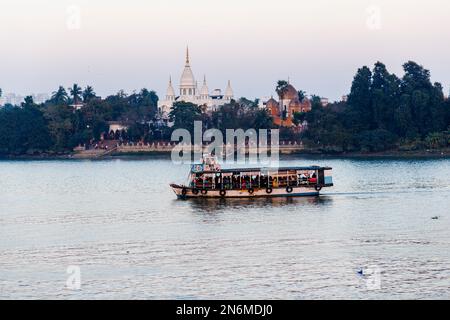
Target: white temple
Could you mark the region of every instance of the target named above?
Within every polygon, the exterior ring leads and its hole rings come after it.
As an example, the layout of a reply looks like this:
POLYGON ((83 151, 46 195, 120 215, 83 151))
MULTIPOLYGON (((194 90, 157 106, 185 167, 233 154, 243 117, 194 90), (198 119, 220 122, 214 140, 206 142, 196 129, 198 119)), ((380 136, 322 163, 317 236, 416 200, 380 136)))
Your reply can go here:
POLYGON ((210 93, 206 80, 204 76, 202 87, 199 89, 190 65, 189 51, 187 48, 185 66, 180 80, 179 89, 179 93, 177 96, 174 89, 171 77, 170 79, 165 98, 160 100, 158 103, 158 109, 161 115, 166 119, 172 108, 174 103, 179 101, 190 102, 203 107, 202 109, 206 111, 215 111, 219 107, 231 101, 235 97, 229 80, 224 95, 220 89, 215 89, 210 93))

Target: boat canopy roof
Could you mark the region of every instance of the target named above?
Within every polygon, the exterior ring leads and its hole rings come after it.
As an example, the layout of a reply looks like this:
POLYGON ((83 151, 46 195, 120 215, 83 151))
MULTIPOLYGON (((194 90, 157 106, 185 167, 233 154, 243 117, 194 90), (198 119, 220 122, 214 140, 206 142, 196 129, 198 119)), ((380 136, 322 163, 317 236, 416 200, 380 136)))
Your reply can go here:
POLYGON ((272 167, 264 168, 239 168, 223 169, 216 171, 205 171, 199 170, 201 171, 192 170, 193 173, 201 174, 205 174, 228 173, 234 173, 238 172, 241 173, 268 172, 292 171, 298 171, 327 170, 332 170, 332 167, 309 166, 303 167, 288 167, 270 168, 272 167))

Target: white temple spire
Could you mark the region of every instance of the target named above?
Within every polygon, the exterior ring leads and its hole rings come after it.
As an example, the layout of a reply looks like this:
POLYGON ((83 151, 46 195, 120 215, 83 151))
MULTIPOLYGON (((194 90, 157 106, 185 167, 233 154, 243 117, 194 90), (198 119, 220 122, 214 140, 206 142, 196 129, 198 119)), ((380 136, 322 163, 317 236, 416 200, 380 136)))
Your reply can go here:
POLYGON ((227 89, 226 87, 225 94, 225 99, 230 100, 232 100, 234 96, 233 90, 232 90, 231 86, 231 82, 232 81, 228 80, 227 89))
POLYGON ((169 80, 169 84, 167 90, 166 96, 166 100, 174 100, 175 98, 175 91, 172 85, 172 80, 170 75, 169 80))
POLYGON ((209 89, 207 85, 206 78, 206 77, 204 74, 203 85, 200 91, 200 95, 201 99, 205 100, 209 98, 209 89))
POLYGON ((224 105, 230 103, 234 98, 234 93, 231 85, 231 81, 228 80, 225 92, 220 89, 209 90, 208 82, 205 74, 203 77, 203 81, 201 83, 201 79, 196 80, 190 64, 190 56, 189 47, 185 46, 185 65, 182 72, 179 83, 173 79, 170 74, 165 99, 158 100, 158 109, 161 114, 165 115, 165 121, 170 124, 170 120, 167 115, 172 109, 174 104, 178 101, 190 102, 202 106, 204 112, 211 112, 224 105))
POLYGON ((186 52, 186 66, 189 66, 190 62, 189 53, 189 49, 187 45, 186 52))
POLYGON ((180 81, 180 95, 182 99, 186 101, 197 94, 197 85, 192 71, 190 65, 190 64, 189 50, 187 46, 186 51, 186 64, 183 71, 180 81))

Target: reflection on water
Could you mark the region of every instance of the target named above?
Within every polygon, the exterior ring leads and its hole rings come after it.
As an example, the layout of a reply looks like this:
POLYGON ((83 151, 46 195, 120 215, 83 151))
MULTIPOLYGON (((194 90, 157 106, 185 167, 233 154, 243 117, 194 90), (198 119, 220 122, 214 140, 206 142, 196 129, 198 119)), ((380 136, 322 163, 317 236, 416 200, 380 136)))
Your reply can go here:
POLYGON ((311 206, 330 205, 333 200, 330 196, 322 196, 320 197, 315 196, 311 197, 292 197, 284 198, 280 197, 266 198, 247 198, 239 199, 235 198, 219 199, 198 198, 187 200, 194 211, 207 213, 211 213, 235 210, 260 209, 265 209, 297 207, 297 208, 306 209, 311 206))
POLYGON ((187 166, 175 166, 166 158, 100 161, 0 161, 0 298, 114 299, 159 298, 241 299, 276 298, 298 299, 341 298, 349 299, 418 298, 449 298, 450 248, 450 160, 434 160, 300 159, 290 157, 282 161, 282 166, 305 165, 328 165, 334 168, 335 187, 325 190, 321 197, 299 198, 207 199, 177 200, 168 184, 183 181, 188 170, 187 166), (381 288, 370 291, 366 279, 356 272, 369 266, 375 266, 381 272, 381 288), (71 291, 66 288, 68 266, 79 266, 82 274, 81 291, 71 291))

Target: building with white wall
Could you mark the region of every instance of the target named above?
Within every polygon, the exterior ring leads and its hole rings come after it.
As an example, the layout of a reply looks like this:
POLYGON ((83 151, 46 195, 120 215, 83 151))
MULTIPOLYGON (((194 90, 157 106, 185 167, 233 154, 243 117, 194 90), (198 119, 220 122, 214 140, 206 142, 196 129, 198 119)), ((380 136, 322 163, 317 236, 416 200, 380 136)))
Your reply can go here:
MULTIPOLYGON (((19 94, 11 93, 4 93, 0 98, 0 106, 4 106, 6 104, 10 104, 15 106, 19 106, 24 102, 25 96, 19 94)), ((33 100, 36 104, 40 104, 45 102, 46 101, 50 98, 48 94, 42 93, 38 93, 40 94, 33 94, 29 95, 32 96, 33 100)))
POLYGON ((206 76, 204 76, 202 86, 199 88, 190 64, 189 50, 187 48, 185 66, 181 76, 178 91, 175 90, 172 82, 172 78, 170 78, 165 97, 158 102, 158 109, 161 115, 166 119, 172 108, 174 103, 179 101, 190 102, 200 106, 209 111, 217 110, 217 108, 231 101, 234 97, 234 93, 229 80, 224 93, 223 94, 221 89, 214 89, 211 93, 206 80, 206 76))

